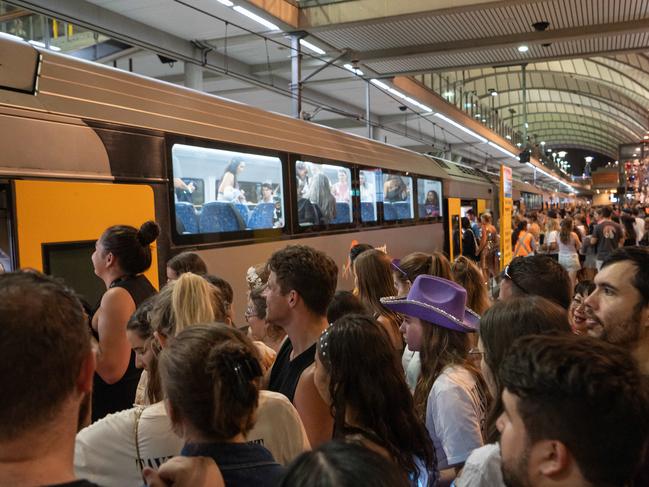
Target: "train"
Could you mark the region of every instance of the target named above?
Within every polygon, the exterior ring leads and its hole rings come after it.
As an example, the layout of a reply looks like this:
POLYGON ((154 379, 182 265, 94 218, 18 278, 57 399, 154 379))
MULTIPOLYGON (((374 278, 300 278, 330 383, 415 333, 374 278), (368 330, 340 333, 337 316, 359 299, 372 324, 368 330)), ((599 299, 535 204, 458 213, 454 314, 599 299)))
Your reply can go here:
MULTIPOLYGON (((7 269, 30 268, 61 277, 90 302, 98 300, 104 285, 94 276, 90 258, 96 240, 110 224, 138 225, 152 218, 162 227, 147 277, 159 287, 166 282, 165 261, 183 250, 197 251, 212 272, 229 281, 235 290, 235 319, 242 323, 248 267, 266 261, 272 252, 288 244, 306 244, 329 253, 343 270, 351 244, 358 241, 385 247, 389 253, 399 257, 414 251, 446 250, 453 257, 451 233, 466 209, 498 211, 498 176, 452 161, 436 158, 153 79, 41 49, 12 36, 2 35, 0 41, 0 243, 7 269), (317 186, 323 184, 336 201, 316 202, 317 186)), ((569 198, 514 180, 514 198, 528 208, 540 208, 569 198)), ((354 285, 350 273, 340 272, 339 288, 348 289, 354 285)))

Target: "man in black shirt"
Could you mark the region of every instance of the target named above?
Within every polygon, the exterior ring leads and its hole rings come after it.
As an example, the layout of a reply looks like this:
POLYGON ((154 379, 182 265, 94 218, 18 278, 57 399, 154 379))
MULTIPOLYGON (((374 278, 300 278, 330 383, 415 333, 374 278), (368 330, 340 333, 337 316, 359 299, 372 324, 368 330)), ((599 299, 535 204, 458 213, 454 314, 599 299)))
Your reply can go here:
POLYGON ((312 447, 331 439, 333 422, 329 409, 318 393, 313 381, 313 368, 317 340, 328 325, 326 311, 336 289, 338 269, 334 261, 324 253, 306 246, 294 245, 275 252, 268 262, 270 273, 264 294, 267 304, 266 320, 280 326, 286 330, 288 337, 279 352, 270 373, 268 389, 286 395, 296 407, 303 422, 312 447))

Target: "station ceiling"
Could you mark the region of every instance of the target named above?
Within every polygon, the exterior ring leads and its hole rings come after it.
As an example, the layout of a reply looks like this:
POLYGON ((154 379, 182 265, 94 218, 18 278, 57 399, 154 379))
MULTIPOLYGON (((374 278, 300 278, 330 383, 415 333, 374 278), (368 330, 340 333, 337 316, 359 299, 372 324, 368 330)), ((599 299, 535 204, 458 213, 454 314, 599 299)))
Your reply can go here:
POLYGON ((649 128, 649 3, 645 0, 414 0, 402 1, 368 0, 110 0, 10 0, 10 4, 81 25, 133 47, 93 59, 179 84, 186 83, 184 64, 202 65, 204 91, 281 113, 291 114, 291 33, 299 32, 315 50, 303 46, 302 79, 306 78, 302 116, 315 122, 423 152, 451 154, 491 168, 502 162, 514 166, 524 178, 532 171, 505 154, 434 114, 439 113, 493 141, 510 153, 518 152, 514 142, 490 131, 490 123, 462 113, 467 97, 498 112, 500 125, 523 133, 527 111, 528 136, 554 150, 575 148, 591 150, 616 159, 618 144, 642 141, 649 128), (416 90, 405 93, 433 110, 427 111, 369 82, 374 79, 401 90, 415 85, 416 90), (271 23, 264 25, 241 12, 239 6, 271 23), (369 129, 367 121, 367 96, 369 91, 369 129), (519 52, 520 45, 528 46, 527 52, 519 52), (523 65, 526 89, 523 97, 523 65))

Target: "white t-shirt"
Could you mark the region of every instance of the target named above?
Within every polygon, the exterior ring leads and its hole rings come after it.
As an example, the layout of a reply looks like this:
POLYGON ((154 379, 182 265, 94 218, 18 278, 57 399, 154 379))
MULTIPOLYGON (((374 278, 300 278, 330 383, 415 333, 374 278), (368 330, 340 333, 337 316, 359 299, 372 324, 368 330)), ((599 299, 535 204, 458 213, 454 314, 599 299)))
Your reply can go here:
POLYGON ((555 230, 553 230, 546 235, 546 242, 548 246, 548 254, 557 254, 558 252, 558 247, 557 245, 557 249, 553 250, 549 250, 549 245, 553 243, 557 243, 558 244, 559 236, 559 232, 555 230))
MULTIPOLYGON (((141 409, 137 407, 109 415, 80 431, 76 436, 74 465, 77 476, 106 487, 134 486, 139 487, 143 482, 137 459, 135 436, 136 410, 141 409)), ((184 441, 173 433, 163 402, 159 402, 143 409, 138 425, 138 442, 142 467, 149 466, 156 468, 169 458, 179 454, 184 441)))
MULTIPOLYGON (((135 413, 139 408, 134 408, 109 415, 79 432, 76 439, 74 464, 76 475, 105 487, 141 486, 143 482, 138 464, 135 443, 135 413)), ((308 438, 297 411, 287 398, 281 394, 265 390, 260 392, 256 424, 247 436, 248 441, 258 443, 266 447, 271 452, 278 463, 287 464, 300 454, 310 449, 308 438)), ((138 425, 138 440, 142 465, 156 468, 168 459, 179 454, 184 444, 183 440, 173 433, 163 402, 159 402, 143 409, 138 425)))
POLYGON ((461 473, 455 480, 455 487, 481 487, 485 486, 494 487, 505 487, 502 476, 500 448, 498 444, 494 443, 485 445, 473 451, 466 461, 461 473))
POLYGON ((406 347, 402 356, 402 365, 404 369, 405 377, 408 386, 411 392, 414 392, 421 370, 420 353, 411 351, 406 347))
POLYGON ((637 246, 644 235, 645 231, 645 222, 644 218, 636 217, 633 226, 636 233, 636 244, 637 246))
POLYGON ((305 451, 311 450, 308 438, 298 412, 289 400, 282 394, 273 391, 261 390, 259 394, 259 404, 257 412, 257 419, 254 427, 247 435, 248 441, 260 444, 268 449, 279 464, 286 465, 297 456, 305 451))
POLYGON ((477 382, 472 374, 462 366, 450 366, 445 368, 439 377, 435 380, 428 397, 426 409, 426 426, 433 442, 435 448, 439 470, 441 470, 464 463, 473 450, 483 445, 482 428, 487 405, 485 396, 481 393, 477 382))

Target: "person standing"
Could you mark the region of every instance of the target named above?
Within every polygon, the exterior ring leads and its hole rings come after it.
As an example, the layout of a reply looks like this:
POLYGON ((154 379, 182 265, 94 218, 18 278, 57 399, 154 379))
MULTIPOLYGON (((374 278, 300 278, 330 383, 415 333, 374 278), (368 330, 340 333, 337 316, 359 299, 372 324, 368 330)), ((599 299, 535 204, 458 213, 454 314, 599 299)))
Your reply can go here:
POLYGON ((596 266, 598 271, 601 269, 603 261, 616 249, 623 243, 624 237, 624 228, 619 224, 611 221, 612 211, 610 207, 601 207, 596 212, 596 217, 597 223, 591 236, 591 245, 596 245, 596 266))
POLYGON ((92 409, 92 419, 95 421, 111 413, 130 408, 133 404, 141 372, 135 365, 135 356, 127 339, 126 330, 127 323, 139 304, 156 293, 156 289, 142 273, 151 266, 152 258, 150 245, 157 239, 160 229, 156 222, 147 221, 138 229, 130 226, 120 225, 109 227, 96 243, 96 249, 91 258, 95 273, 104 283, 107 289, 91 319, 92 332, 98 342, 97 363, 93 392, 92 409))
POLYGON ((334 261, 324 253, 307 246, 291 245, 275 252, 268 261, 270 272, 266 287, 262 294, 266 299, 266 321, 284 328, 288 336, 281 347, 268 377, 268 389, 283 394, 294 404, 304 424, 310 443, 313 447, 331 439, 334 425, 328 407, 322 400, 313 381, 316 342, 328 325, 326 311, 336 289, 338 269, 334 261))

